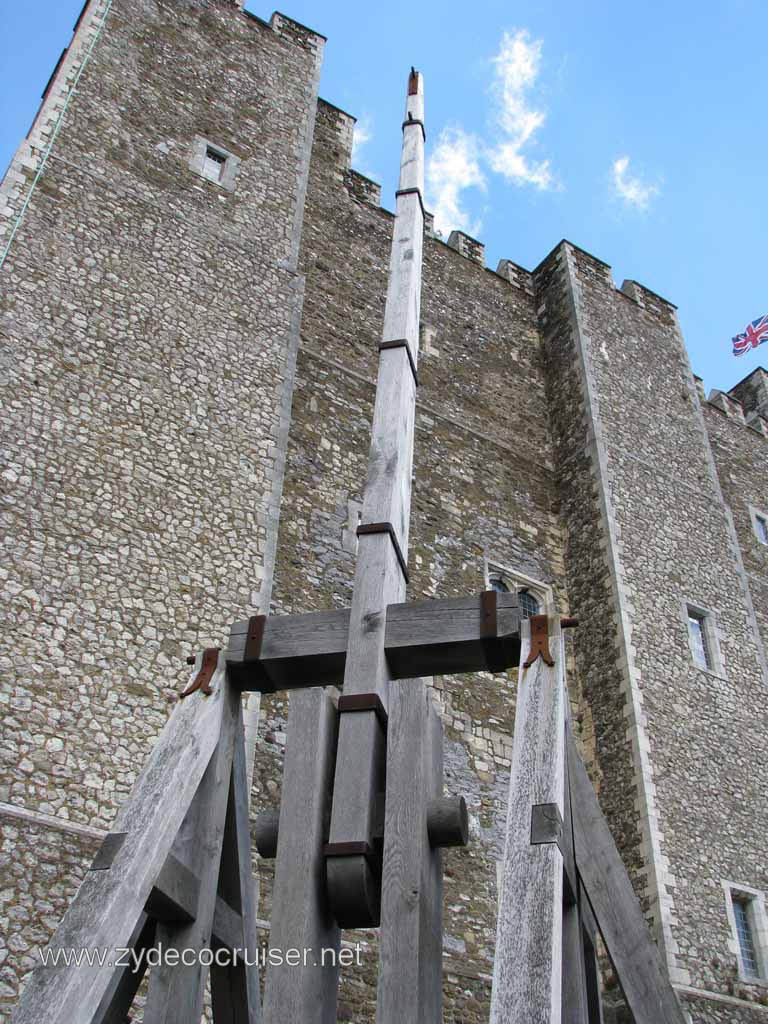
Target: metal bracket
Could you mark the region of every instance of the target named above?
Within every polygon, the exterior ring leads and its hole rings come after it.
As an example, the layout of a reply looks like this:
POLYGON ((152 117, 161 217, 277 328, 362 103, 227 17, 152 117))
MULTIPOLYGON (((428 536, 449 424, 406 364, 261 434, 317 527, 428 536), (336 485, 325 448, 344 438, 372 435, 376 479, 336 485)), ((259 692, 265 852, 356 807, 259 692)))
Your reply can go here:
POLYGON ((379 522, 381 523, 362 524, 356 529, 357 536, 382 533, 388 533, 392 542, 398 562, 400 566, 406 585, 409 581, 406 563, 393 526, 390 522, 379 522))
POLYGON ((494 589, 480 592, 480 637, 486 662, 486 667, 489 672, 500 672, 506 670, 507 664, 501 645, 494 643, 498 638, 497 593, 494 589))
POLYGON ((401 196, 412 194, 416 194, 418 198, 423 218, 426 219, 426 214, 422 194, 419 188, 413 187, 402 189, 398 189, 395 194, 396 199, 401 196))
POLYGON ((358 694, 341 695, 338 700, 338 713, 373 711, 384 733, 386 734, 388 725, 388 717, 387 712, 378 694, 374 693, 358 694))
POLYGON ((343 842, 325 843, 323 847, 323 857, 346 857, 363 856, 369 859, 378 859, 378 856, 374 848, 367 841, 351 841, 343 842))
MULTIPOLYGON (((394 340, 384 341, 379 344, 379 351, 396 348, 405 347, 416 387, 418 388, 419 382, 417 371, 410 345, 407 339, 396 339, 394 340)), ((408 192, 419 191, 414 189, 408 189, 403 192, 408 192)), ((403 194, 401 191, 396 194, 403 194)))
POLYGON ((530 617, 531 643, 529 655, 524 663, 523 668, 530 668, 540 655, 544 663, 553 667, 555 663, 549 649, 548 638, 548 615, 535 615, 530 617))
POLYGON ((208 648, 203 651, 202 663, 197 675, 191 685, 178 696, 180 700, 190 695, 200 689, 205 695, 209 695, 213 692, 209 684, 218 664, 218 656, 221 649, 217 648, 208 648))
POLYGON ((402 129, 413 126, 418 125, 421 129, 424 141, 426 142, 426 133, 424 124, 422 120, 414 118, 408 117, 410 118, 402 123, 402 129))
POLYGON ((531 845, 556 844, 563 854, 563 831, 564 825, 562 816, 558 805, 554 803, 532 805, 531 812, 531 845))
POLYGON ((261 652, 267 615, 254 615, 249 618, 247 635, 243 659, 245 662, 252 661, 258 661, 261 656, 261 652))

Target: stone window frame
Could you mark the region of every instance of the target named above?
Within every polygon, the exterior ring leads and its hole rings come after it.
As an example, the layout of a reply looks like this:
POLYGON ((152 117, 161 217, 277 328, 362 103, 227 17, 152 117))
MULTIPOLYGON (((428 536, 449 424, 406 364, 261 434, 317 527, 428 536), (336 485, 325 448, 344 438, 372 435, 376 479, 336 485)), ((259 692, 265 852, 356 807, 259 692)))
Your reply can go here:
POLYGON ((195 136, 192 143, 189 161, 190 170, 212 184, 229 191, 234 191, 236 179, 238 174, 241 161, 236 155, 219 144, 201 136, 195 136), (211 150, 224 160, 220 176, 218 180, 212 178, 205 172, 207 150, 211 150))
POLYGON ((764 892, 742 883, 721 879, 725 895, 726 913, 730 931, 730 938, 728 942, 728 949, 736 958, 739 981, 744 984, 768 987, 768 914, 766 914, 766 898, 764 892), (734 909, 734 901, 746 903, 748 908, 748 922, 755 949, 758 972, 757 976, 746 974, 743 969, 741 945, 738 933, 734 909))
POLYGON ((685 597, 681 603, 681 615, 685 630, 692 662, 697 670, 721 679, 726 677, 725 666, 720 643, 721 634, 717 612, 685 597), (712 662, 710 666, 701 665, 697 659, 697 652, 690 637, 689 617, 698 618, 702 624, 706 647, 712 662))
POLYGON ((517 593, 521 590, 529 590, 539 603, 540 613, 545 614, 554 604, 554 595, 551 587, 543 582, 517 570, 509 569, 496 560, 486 558, 484 569, 485 587, 490 590, 491 578, 500 579, 507 587, 509 591, 517 593))
POLYGON ((768 546, 768 540, 762 540, 761 533, 758 523, 760 521, 765 524, 766 529, 768 529, 768 514, 762 510, 750 505, 748 505, 753 531, 760 545, 768 546))

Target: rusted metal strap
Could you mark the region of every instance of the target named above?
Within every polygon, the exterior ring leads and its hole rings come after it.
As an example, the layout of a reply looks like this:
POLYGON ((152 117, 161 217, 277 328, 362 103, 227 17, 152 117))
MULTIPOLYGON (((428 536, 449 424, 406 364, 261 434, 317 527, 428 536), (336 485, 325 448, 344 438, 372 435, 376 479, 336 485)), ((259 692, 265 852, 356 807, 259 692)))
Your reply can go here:
POLYGON ((548 638, 548 615, 534 615, 529 618, 531 633, 531 645, 529 655, 524 664, 524 668, 530 668, 540 655, 545 664, 551 666, 555 664, 549 649, 548 638))
POLYGON ((380 523, 362 524, 356 529, 357 536, 382 533, 388 533, 392 542, 398 562, 400 566, 406 585, 409 581, 407 567, 393 525, 388 522, 382 522, 380 523))
POLYGON ((395 196, 397 198, 405 195, 416 194, 418 197, 423 217, 426 219, 426 213, 420 188, 411 187, 410 188, 400 189, 396 191, 395 196))
POLYGON ((502 647, 497 641, 498 636, 497 595, 496 590, 488 590, 480 593, 480 638, 485 658, 487 671, 496 672, 504 671, 507 666, 502 647))
POLYGON ((210 681, 217 667, 220 648, 207 648, 203 652, 201 667, 191 685, 184 691, 180 694, 179 699, 183 699, 200 689, 205 695, 209 695, 213 692, 210 686, 210 681))
POLYGON ((247 662, 260 660, 261 652, 267 615, 254 615, 249 618, 243 661, 247 662))
POLYGON ((413 118, 410 118, 402 123, 402 129, 418 125, 421 129, 424 141, 426 142, 426 133, 424 124, 422 120, 413 118))
POLYGON ((373 711, 385 734, 388 726, 388 717, 387 712, 378 694, 374 693, 358 694, 341 695, 338 700, 338 713, 373 711))
POLYGON ((405 348, 407 353, 408 358, 416 387, 418 388, 419 384, 418 374, 410 345, 406 339, 396 339, 379 343, 379 351, 397 348, 405 348))

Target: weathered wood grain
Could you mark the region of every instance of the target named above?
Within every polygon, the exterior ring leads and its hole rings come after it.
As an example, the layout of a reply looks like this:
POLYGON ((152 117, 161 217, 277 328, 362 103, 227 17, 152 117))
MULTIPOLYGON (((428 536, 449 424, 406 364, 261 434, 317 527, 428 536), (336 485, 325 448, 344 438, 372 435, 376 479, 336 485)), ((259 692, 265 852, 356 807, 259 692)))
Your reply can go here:
POLYGON ((196 956, 191 964, 181 961, 181 952, 191 950, 197 953, 211 946, 221 856, 237 726, 242 714, 240 695, 228 684, 223 689, 224 704, 218 743, 193 800, 176 836, 172 853, 198 877, 200 886, 197 913, 193 921, 186 923, 167 922, 157 923, 156 940, 166 951, 177 950, 180 960, 174 964, 163 962, 151 969, 147 999, 144 1012, 144 1024, 186 1024, 200 1019, 208 970, 196 956))
MULTIPOLYGON (((517 595, 499 593, 497 597, 497 638, 484 637, 480 596, 390 604, 379 620, 371 617, 370 626, 384 629, 384 655, 389 676, 394 679, 487 670, 489 651, 498 666, 511 667, 519 664, 519 615, 517 595)), ((266 619, 261 654, 258 664, 243 663, 248 622, 239 622, 232 625, 226 657, 237 686, 244 690, 293 689, 341 682, 344 675, 350 617, 348 610, 272 617, 266 619)), ((390 542, 382 534, 377 541, 383 545, 390 542)))
POLYGON ((252 867, 249 821, 249 791, 242 715, 238 714, 235 724, 235 738, 228 804, 213 922, 213 942, 231 950, 240 949, 242 953, 225 967, 214 964, 211 969, 211 992, 214 1024, 259 1024, 262 1019, 258 967, 256 956, 258 944, 255 885, 252 867))
POLYGON ((295 966, 284 964, 270 966, 266 979, 264 1012, 268 1024, 292 1024, 303 1021, 331 1024, 336 1021, 338 964, 328 959, 321 965, 321 948, 339 951, 341 934, 328 905, 323 857, 323 846, 329 818, 336 736, 338 691, 314 689, 292 694, 290 699, 277 850, 270 947, 283 952, 288 949, 312 950, 311 962, 295 966))
POLYGON ((569 773, 573 812, 576 864, 579 875, 602 936, 619 978, 627 1002, 637 1024, 684 1024, 684 1017, 642 913, 631 883, 570 732, 567 738, 569 773))
POLYGON ((442 793, 442 730, 423 680, 394 682, 390 689, 390 720, 388 749, 383 861, 379 972, 376 1021, 409 1024, 435 1024, 442 1020, 442 867, 440 850, 431 848, 427 828, 427 806, 442 793))
MULTIPOLYGON (((561 1021, 563 857, 555 842, 531 846, 531 811, 534 804, 555 804, 563 814, 564 780, 564 685, 562 641, 558 617, 549 616, 549 646, 556 665, 549 667, 539 658, 521 674, 517 699, 507 825, 498 916, 490 1024, 557 1024, 561 1021)), ((530 650, 530 623, 523 621, 521 663, 530 650)))
MULTIPOLYGON (((225 682, 225 661, 222 655, 211 683, 214 692, 209 698, 197 692, 177 705, 113 825, 113 831, 127 834, 109 870, 89 871, 49 945, 49 949, 127 947, 180 826, 219 741, 223 711, 232 696, 225 682)), ((79 967, 37 967, 30 976, 13 1020, 17 1024, 42 1024, 91 1022, 112 981, 113 969, 83 962, 79 967)), ((193 678, 202 659, 198 656, 193 678)))
MULTIPOLYGON (((362 516, 362 524, 390 523, 403 557, 407 562, 415 408, 415 381, 405 347, 380 349, 376 396, 362 516)), ((367 533, 360 536, 351 608, 344 679, 344 694, 376 693, 387 708, 391 674, 385 654, 385 627, 387 606, 404 601, 406 582, 389 533, 367 533)), ((423 232, 423 213, 419 195, 423 191, 424 163, 423 133, 418 126, 404 127, 399 189, 418 189, 397 196, 382 340, 407 340, 415 364, 418 360, 423 232)), ((375 798, 383 780, 383 743, 377 736, 381 729, 373 712, 343 714, 340 720, 329 842, 371 842, 375 798)), ((354 902, 360 906, 359 924, 372 923, 377 918, 376 882, 366 857, 328 857, 327 862, 329 895, 335 912, 347 914, 354 902)), ((423 82, 418 74, 411 81, 406 112, 423 122, 423 82)))

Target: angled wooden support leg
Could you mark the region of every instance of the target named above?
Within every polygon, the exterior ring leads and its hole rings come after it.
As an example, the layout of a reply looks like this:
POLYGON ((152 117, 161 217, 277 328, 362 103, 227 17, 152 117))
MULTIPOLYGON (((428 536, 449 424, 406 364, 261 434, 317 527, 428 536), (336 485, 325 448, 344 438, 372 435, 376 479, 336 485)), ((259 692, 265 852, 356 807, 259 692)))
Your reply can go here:
MULTIPOLYGON (((260 1024, 261 1014, 258 962, 258 937, 256 919, 256 891, 252 868, 249 816, 249 790, 242 716, 238 715, 235 727, 235 740, 228 806, 219 875, 217 909, 221 912, 221 905, 234 911, 235 935, 238 939, 238 947, 229 947, 230 958, 224 967, 214 962, 211 968, 211 993, 214 1024, 260 1024)), ((217 918, 214 914, 214 942, 221 948, 225 944, 216 927, 217 918)))
MULTIPOLYGON (((564 688, 563 655, 559 618, 550 614, 548 630, 549 650, 554 666, 540 656, 521 672, 516 712, 506 838, 498 916, 490 1024, 561 1024, 563 857, 558 842, 562 826, 564 786, 564 688)), ((530 654, 530 622, 522 623, 521 666, 530 654)))
POLYGON ((199 1021, 202 1013, 205 986, 210 962, 202 963, 200 953, 211 948, 221 855, 236 736, 241 736, 241 696, 228 684, 223 691, 223 708, 219 740, 193 801, 176 836, 172 851, 175 857, 196 875, 200 884, 197 913, 193 921, 187 923, 165 922, 158 924, 156 940, 164 955, 163 962, 151 968, 144 1017, 145 1024, 188 1024, 199 1021), (174 963, 167 959, 172 954, 174 963))
POLYGON ((147 950, 154 945, 156 922, 146 914, 141 914, 128 946, 131 956, 122 970, 115 972, 109 987, 93 1020, 93 1024, 122 1024, 129 1019, 129 1012, 136 994, 147 969, 147 950))
MULTIPOLYGON (((89 871, 49 945, 48 951, 93 948, 111 950, 129 947, 146 904, 219 741, 224 709, 230 707, 232 693, 227 683, 225 660, 221 656, 210 684, 211 696, 196 692, 175 707, 130 795, 121 809, 93 869, 89 871)), ((116 968, 83 962, 77 967, 40 965, 32 971, 13 1020, 15 1024, 69 1024, 73 1021, 93 1022, 113 982, 116 968)))
POLYGON ((576 866, 585 892, 636 1024, 684 1024, 685 1018, 644 918, 629 878, 570 732, 567 741, 574 830, 576 866))
POLYGON ((562 968, 562 1024, 592 1024, 589 1014, 587 982, 587 966, 585 960, 584 929, 582 918, 578 877, 576 873, 572 815, 567 756, 564 760, 564 820, 562 848, 564 860, 563 937, 562 968))
POLYGON ((328 905, 323 845, 327 835, 336 744, 338 691, 331 688, 299 691, 291 693, 282 788, 270 947, 285 956, 288 949, 309 950, 307 964, 271 964, 266 977, 264 1015, 269 1024, 293 1024, 298 1021, 331 1024, 336 1021, 340 930, 328 905), (320 958, 323 948, 335 955, 326 954, 324 964, 320 958))
POLYGON ((423 680, 391 683, 390 691, 383 863, 379 977, 376 1021, 380 1024, 438 1024, 442 1019, 442 851, 431 846, 427 827, 429 804, 442 796, 442 725, 423 680))

